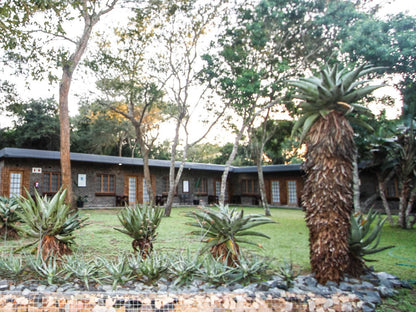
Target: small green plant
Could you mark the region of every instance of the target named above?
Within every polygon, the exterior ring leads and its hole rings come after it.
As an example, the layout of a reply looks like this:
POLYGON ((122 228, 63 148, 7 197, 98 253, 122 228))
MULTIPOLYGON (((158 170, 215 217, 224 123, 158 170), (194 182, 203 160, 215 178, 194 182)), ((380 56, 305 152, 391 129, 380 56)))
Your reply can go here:
POLYGON ((145 278, 147 283, 152 283, 158 280, 167 272, 170 265, 170 262, 167 256, 156 253, 154 253, 148 257, 144 259, 139 255, 129 258, 129 265, 135 274, 140 280, 145 278))
POLYGON ((236 282, 242 284, 247 284, 264 280, 267 276, 270 271, 271 267, 271 260, 264 257, 254 256, 250 257, 246 257, 241 255, 239 259, 239 263, 236 269, 233 273, 231 282, 236 282))
POLYGON ((382 219, 378 213, 379 212, 373 212, 371 208, 367 215, 360 212, 355 213, 351 217, 351 230, 349 240, 349 248, 351 256, 351 264, 348 272, 354 276, 358 276, 362 274, 360 268, 365 267, 364 262, 367 261, 373 261, 365 258, 367 255, 374 254, 393 247, 393 246, 378 247, 380 241, 382 228, 387 218, 382 219), (374 220, 377 222, 373 225, 374 220))
POLYGON ((256 214, 245 215, 243 210, 239 211, 235 208, 230 209, 228 205, 222 206, 217 205, 217 209, 205 208, 187 213, 187 216, 194 219, 194 221, 186 224, 199 228, 199 230, 190 232, 190 234, 202 237, 202 242, 208 243, 201 249, 201 253, 209 251, 215 259, 218 259, 230 266, 234 266, 238 265, 238 260, 240 253, 240 243, 252 244, 253 245, 259 245, 245 238, 248 236, 256 236, 270 238, 270 237, 262 233, 250 230, 254 227, 269 223, 275 223, 269 218, 256 214))
POLYGON ((121 255, 114 261, 103 258, 99 258, 98 262, 103 266, 105 270, 103 279, 111 281, 113 290, 117 289, 117 285, 125 283, 133 278, 132 271, 128 263, 126 255, 121 255))
POLYGON ((230 283, 233 279, 232 277, 238 269, 234 267, 229 266, 225 263, 215 258, 211 255, 207 255, 204 259, 201 267, 199 268, 197 276, 206 282, 215 285, 225 285, 230 283))
POLYGON ((62 281, 64 272, 60 265, 60 261, 53 255, 49 256, 45 259, 41 257, 36 256, 28 255, 28 259, 30 267, 32 268, 42 280, 46 280, 49 285, 53 285, 58 283, 62 281))
POLYGON ((14 227, 14 225, 18 224, 22 221, 17 213, 21 208, 16 198, 14 197, 8 198, 4 197, 0 197, 0 235, 4 237, 5 239, 10 238, 15 239, 19 238, 18 232, 14 227))
POLYGON ((159 207, 152 207, 145 205, 137 205, 134 207, 126 206, 118 215, 118 217, 123 229, 116 228, 114 229, 133 238, 132 246, 135 252, 139 252, 142 257, 145 258, 149 256, 153 249, 153 241, 156 239, 157 233, 156 231, 162 219, 163 213, 163 209, 159 207))
POLYGON ((26 268, 26 265, 23 260, 21 256, 15 255, 12 253, 10 253, 6 256, 1 256, 0 259, 0 277, 5 278, 16 280, 22 277, 22 275, 26 268))
POLYGON ((86 260, 79 255, 75 254, 76 255, 65 256, 63 264, 63 268, 65 272, 65 279, 69 279, 73 277, 78 279, 82 281, 86 289, 89 290, 90 282, 93 281, 100 284, 101 270, 99 263, 95 260, 86 260))
POLYGON ((174 284, 179 286, 189 284, 194 278, 197 274, 202 265, 202 260, 200 256, 196 253, 192 253, 188 248, 187 250, 182 252, 173 259, 172 260, 170 265, 169 270, 172 275, 176 277, 174 284))
POLYGON ((284 260, 282 264, 280 265, 279 266, 279 270, 278 274, 283 280, 286 284, 286 288, 291 288, 293 285, 293 283, 296 278, 299 274, 299 271, 294 269, 293 263, 292 261, 284 260))
POLYGON ((18 201, 23 210, 17 212, 18 216, 23 220, 24 224, 15 227, 15 228, 31 237, 35 238, 35 241, 22 247, 23 248, 37 245, 37 255, 41 254, 44 260, 51 255, 58 257, 71 253, 70 245, 74 242, 74 231, 82 227, 87 219, 80 216, 79 212, 71 210, 69 205, 64 204, 66 190, 58 191, 50 200, 46 197, 41 197, 35 189, 35 199, 33 199, 27 191, 27 198, 21 197, 18 201))

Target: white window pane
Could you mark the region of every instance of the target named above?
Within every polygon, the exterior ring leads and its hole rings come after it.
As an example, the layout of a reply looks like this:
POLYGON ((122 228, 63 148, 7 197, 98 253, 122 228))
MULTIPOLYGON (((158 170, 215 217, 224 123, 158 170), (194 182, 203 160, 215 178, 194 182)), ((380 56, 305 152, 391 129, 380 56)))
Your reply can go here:
POLYGON ((128 188, 129 186, 128 197, 129 197, 128 199, 129 203, 135 203, 136 201, 136 178, 132 177, 133 178, 129 178, 128 183, 129 181, 128 188))
POLYGON ((21 187, 21 173, 11 173, 10 176, 10 188, 9 197, 17 196, 15 197, 17 197, 21 195, 20 193, 21 187))
POLYGON ((279 181, 272 181, 272 202, 275 203, 280 203, 280 185, 279 181))
POLYGON ((296 185, 296 181, 288 181, 288 203, 291 204, 297 204, 297 194, 296 185))

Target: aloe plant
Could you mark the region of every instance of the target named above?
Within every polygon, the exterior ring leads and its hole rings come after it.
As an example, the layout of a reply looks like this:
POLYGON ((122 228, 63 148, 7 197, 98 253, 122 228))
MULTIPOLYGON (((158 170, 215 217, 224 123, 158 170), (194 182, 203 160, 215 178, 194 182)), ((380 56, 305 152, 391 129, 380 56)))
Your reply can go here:
POLYGON ((78 211, 71 210, 69 205, 64 203, 66 191, 59 190, 50 200, 46 197, 41 197, 35 189, 35 199, 33 199, 27 191, 27 198, 21 197, 18 201, 23 210, 16 212, 24 223, 14 228, 24 233, 31 237, 35 238, 35 241, 22 247, 23 248, 37 245, 37 254, 42 254, 42 258, 46 259, 49 255, 53 255, 59 258, 63 255, 71 253, 70 245, 74 243, 74 232, 83 226, 88 218, 82 218, 78 211))
POLYGON ((120 222, 123 227, 123 229, 116 228, 114 229, 129 236, 134 239, 132 243, 132 246, 135 252, 139 252, 143 258, 149 257, 153 249, 153 241, 156 239, 157 233, 156 231, 162 219, 163 209, 159 207, 152 207, 145 205, 137 205, 133 207, 128 206, 121 210, 118 216, 120 222))
POLYGON ((22 210, 16 198, 14 197, 8 198, 4 197, 0 197, 0 235, 5 237, 5 239, 10 238, 15 239, 19 237, 17 230, 14 227, 14 225, 22 221, 20 217, 18 216, 17 211, 22 210))
POLYGON ((349 238, 349 248, 352 260, 352 263, 349 269, 349 273, 356 275, 362 273, 363 269, 359 268, 365 268, 365 261, 375 261, 364 258, 368 255, 377 253, 393 247, 393 246, 378 247, 381 237, 382 228, 387 218, 382 219, 378 212, 374 212, 371 208, 367 215, 360 212, 352 214, 351 219, 351 232, 349 238), (372 224, 376 221, 376 224, 372 224))
POLYGON ((238 211, 236 208, 231 208, 227 205, 217 205, 217 209, 205 208, 187 213, 187 216, 193 218, 194 222, 186 223, 191 226, 197 227, 200 229, 189 233, 193 235, 202 236, 202 241, 207 244, 201 249, 201 253, 210 251, 214 258, 220 259, 229 266, 237 266, 240 253, 240 243, 259 245, 256 243, 245 238, 248 236, 255 236, 269 238, 266 234, 250 230, 254 227, 275 222, 269 218, 256 214, 245 215, 243 210, 238 211))

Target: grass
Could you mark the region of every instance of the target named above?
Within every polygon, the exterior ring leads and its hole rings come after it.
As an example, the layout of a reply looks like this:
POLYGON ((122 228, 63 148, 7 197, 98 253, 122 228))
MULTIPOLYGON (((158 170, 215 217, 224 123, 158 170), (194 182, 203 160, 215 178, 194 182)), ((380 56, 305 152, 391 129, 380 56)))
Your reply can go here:
MULTIPOLYGON (((262 249, 250 246, 243 246, 243 251, 247 250, 276 259, 280 265, 284 262, 292 261, 295 267, 305 273, 310 271, 309 260, 308 231, 304 219, 304 212, 300 210, 277 208, 271 210, 273 219, 277 223, 264 225, 256 229, 268 235, 271 239, 258 238, 256 242, 262 245, 262 249)), ((89 225, 79 230, 76 234, 76 244, 73 249, 82 253, 87 257, 104 257, 116 259, 119 254, 132 252, 131 238, 115 230, 114 227, 120 227, 117 215, 118 210, 85 210, 80 213, 89 216, 89 225)), ((405 230, 385 224, 383 230, 380 246, 395 245, 395 248, 374 255, 369 259, 377 261, 366 263, 373 266, 375 270, 388 272, 412 283, 416 283, 416 243, 416 229, 410 230, 405 230)), ((186 235, 193 229, 185 223, 191 220, 185 216, 186 212, 195 208, 181 208, 173 208, 171 217, 163 219, 158 230, 158 237, 154 243, 155 251, 170 253, 178 253, 189 248, 196 253, 200 245, 197 237, 186 235)), ((410 290, 402 289, 397 296, 384 300, 382 305, 377 308, 377 312, 416 311, 416 289, 410 290)), ((14 249, 29 241, 28 239, 4 241, 0 246, 1 253, 7 253, 9 249, 14 249)), ((245 207, 245 213, 263 214, 263 210, 259 208, 245 207)))
MULTIPOLYGON (((249 250, 281 261, 291 261, 304 272, 310 271, 309 260, 308 231, 304 219, 304 211, 292 209, 272 209, 272 219, 277 223, 260 226, 259 230, 272 238, 270 239, 257 238, 256 242, 262 245, 263 249, 247 246, 242 250, 249 250)), ((79 231, 76 241, 78 250, 88 254, 103 256, 116 256, 123 252, 131 252, 131 238, 112 229, 119 226, 116 210, 83 210, 82 212, 90 217, 90 224, 79 231)), ((383 230, 380 246, 395 245, 395 248, 373 255, 369 259, 377 261, 366 263, 373 266, 376 271, 385 271, 407 280, 416 281, 416 271, 414 265, 416 265, 416 230, 405 230, 385 224, 383 230)), ((162 219, 158 232, 158 236, 154 244, 155 250, 172 253, 179 252, 189 247, 196 252, 200 244, 197 237, 186 235, 193 229, 185 224, 191 219, 185 217, 185 213, 193 208, 173 208, 171 217, 162 219)), ((245 213, 252 213, 263 214, 262 208, 245 208, 245 213)))

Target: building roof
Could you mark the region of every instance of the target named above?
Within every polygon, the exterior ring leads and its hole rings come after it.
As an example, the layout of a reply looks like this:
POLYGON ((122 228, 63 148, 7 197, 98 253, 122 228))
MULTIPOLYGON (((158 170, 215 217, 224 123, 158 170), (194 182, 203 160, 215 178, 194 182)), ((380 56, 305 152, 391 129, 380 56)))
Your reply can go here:
MULTIPOLYGON (((129 165, 136 166, 143 166, 143 158, 137 158, 113 156, 79 153, 70 153, 70 157, 71 161, 76 162, 96 163, 107 164, 129 165)), ((60 160, 60 152, 56 151, 49 151, 32 149, 12 148, 4 148, 0 150, 0 159, 7 158, 14 158, 41 159, 60 160)), ((188 169, 210 171, 224 171, 225 165, 186 162, 183 168, 188 169)), ((300 165, 271 165, 263 166, 263 172, 287 172, 300 171, 300 165)), ((232 166, 229 172, 244 173, 252 173, 257 172, 256 166, 246 166, 240 167, 232 166)), ((170 160, 163 160, 149 159, 149 167, 161 167, 170 168, 170 160)), ((177 161, 175 163, 175 167, 179 167, 181 162, 177 161)))

